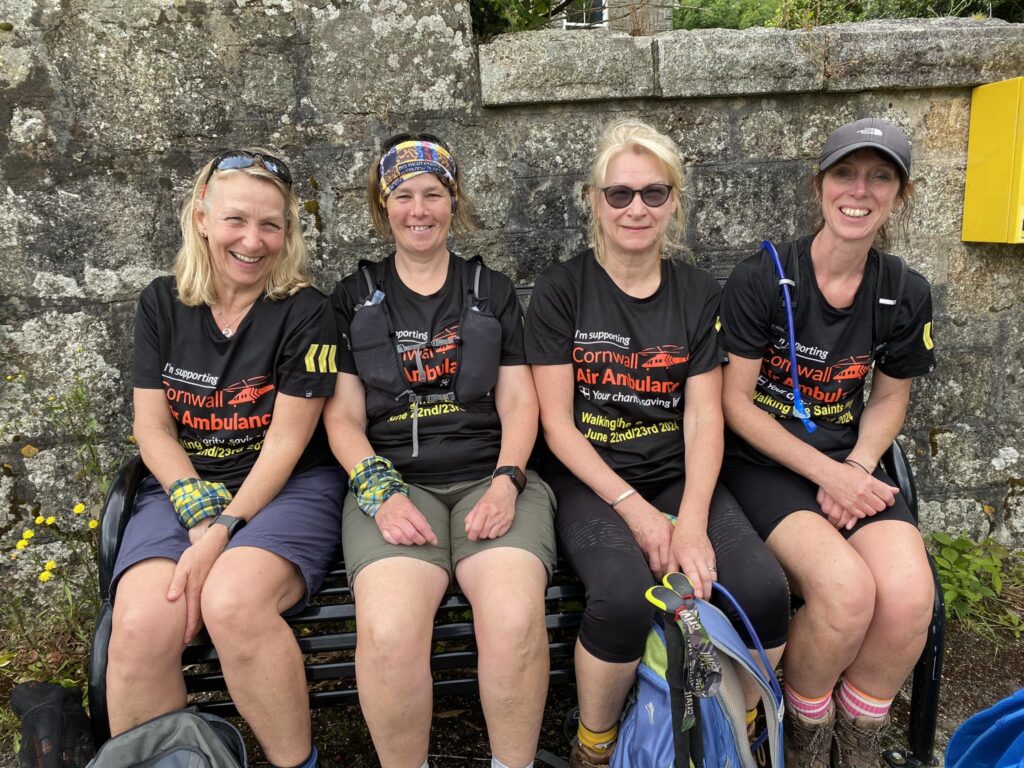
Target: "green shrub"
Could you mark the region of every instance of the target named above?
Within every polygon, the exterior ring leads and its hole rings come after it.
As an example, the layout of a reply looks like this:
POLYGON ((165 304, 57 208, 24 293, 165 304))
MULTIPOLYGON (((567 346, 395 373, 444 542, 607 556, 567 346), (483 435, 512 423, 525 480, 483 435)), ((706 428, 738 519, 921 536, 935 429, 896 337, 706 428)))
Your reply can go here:
POLYGON ((929 543, 943 590, 947 616, 960 622, 966 627, 997 640, 998 632, 1009 632, 1019 639, 1024 633, 1024 622, 1021 615, 1024 592, 1024 566, 1009 550, 990 539, 975 542, 963 534, 955 538, 944 531, 930 534, 929 543))

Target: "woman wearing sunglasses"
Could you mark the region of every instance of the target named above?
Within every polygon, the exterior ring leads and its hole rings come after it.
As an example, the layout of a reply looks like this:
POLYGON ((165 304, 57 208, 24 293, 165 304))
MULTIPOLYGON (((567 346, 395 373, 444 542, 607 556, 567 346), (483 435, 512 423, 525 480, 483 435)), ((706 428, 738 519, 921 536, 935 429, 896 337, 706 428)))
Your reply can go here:
MULTIPOLYGON (((586 585, 587 601, 575 655, 580 722, 570 761, 573 768, 607 764, 615 744, 619 718, 655 613, 644 592, 667 572, 683 570, 693 582, 697 595, 715 600, 712 584, 721 579, 745 607, 770 653, 778 657, 786 635, 788 595, 784 574, 727 492, 716 484, 723 445, 720 356, 715 326, 720 292, 713 278, 676 257, 685 218, 681 202, 682 169, 676 145, 667 137, 640 121, 627 120, 611 125, 600 142, 590 179, 591 248, 546 271, 536 284, 526 324, 527 352, 538 392, 545 437, 554 458, 545 475, 557 496, 556 529, 562 551, 586 585), (666 515, 678 516, 675 528, 666 515)), ((756 690, 750 684, 748 707, 756 705, 756 690)))
POLYGON ((338 539, 344 478, 334 464, 319 420, 324 400, 334 391, 337 331, 327 298, 311 287, 291 176, 285 163, 262 150, 233 150, 203 166, 179 215, 183 239, 172 276, 155 279, 140 295, 135 325, 134 380, 134 431, 143 460, 153 475, 141 485, 115 566, 113 621, 107 678, 111 731, 116 734, 187 703, 181 668, 181 651, 204 623, 216 648, 231 696, 273 766, 316 766, 300 648, 281 614, 300 610, 322 581, 338 539))
POLYGON ((812 187, 822 216, 816 233, 779 246, 779 266, 763 253, 738 264, 725 289, 721 314, 724 345, 730 355, 724 379, 724 408, 730 429, 723 478, 784 568, 803 605, 795 614, 785 660, 785 755, 787 765, 871 767, 880 765, 880 743, 891 703, 921 653, 932 615, 933 583, 925 549, 905 500, 878 463, 903 425, 913 378, 931 371, 935 361, 931 336, 932 307, 928 280, 881 250, 889 227, 900 222, 911 201, 910 145, 901 128, 869 117, 838 128, 825 143, 812 187), (780 268, 795 285, 796 305, 788 314, 780 303, 780 268), (794 415, 797 388, 810 418, 803 420, 794 415), (863 385, 873 366, 871 392, 865 404, 863 385), (795 353, 797 376, 792 376, 791 352, 795 353))
POLYGON ((533 471, 523 471, 537 432, 537 401, 523 349, 522 316, 515 290, 506 276, 450 252, 447 243, 452 227, 463 232, 470 226, 469 205, 455 158, 445 142, 427 133, 392 137, 370 170, 368 201, 374 229, 394 243, 394 253, 378 263, 365 262, 336 288, 332 301, 344 342, 339 357, 338 391, 324 412, 333 451, 351 478, 343 514, 343 548, 355 599, 357 622, 356 669, 360 703, 383 768, 418 768, 426 765, 432 711, 430 657, 434 614, 446 591, 456 582, 472 605, 481 696, 495 768, 522 768, 533 763, 547 689, 548 653, 544 611, 545 588, 555 559, 551 492, 533 471))

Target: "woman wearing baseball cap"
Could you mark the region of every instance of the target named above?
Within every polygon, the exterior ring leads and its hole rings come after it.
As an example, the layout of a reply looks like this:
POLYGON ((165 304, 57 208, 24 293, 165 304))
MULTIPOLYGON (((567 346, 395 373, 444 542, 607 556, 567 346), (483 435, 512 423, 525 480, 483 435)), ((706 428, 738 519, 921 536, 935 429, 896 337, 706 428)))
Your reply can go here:
POLYGON ((816 768, 880 766, 880 741, 891 703, 922 650, 933 607, 932 579, 923 543, 907 504, 878 462, 903 426, 913 378, 934 368, 930 286, 924 277, 885 252, 889 228, 903 224, 913 196, 910 144, 900 127, 871 117, 839 127, 824 144, 813 186, 822 221, 815 233, 762 252, 738 265, 726 286, 721 307, 722 339, 730 358, 724 374, 723 404, 729 430, 722 478, 784 568, 792 588, 805 602, 793 617, 784 659, 786 707, 786 764, 816 768), (865 403, 864 380, 873 369, 871 392, 865 403))

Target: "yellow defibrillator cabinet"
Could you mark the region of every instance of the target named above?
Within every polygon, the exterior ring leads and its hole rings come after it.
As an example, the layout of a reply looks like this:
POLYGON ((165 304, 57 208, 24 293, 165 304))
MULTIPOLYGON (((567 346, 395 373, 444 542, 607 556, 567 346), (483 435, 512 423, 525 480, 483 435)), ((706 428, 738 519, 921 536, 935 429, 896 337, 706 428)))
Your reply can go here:
POLYGON ((1024 76, 975 87, 972 96, 962 231, 962 241, 1010 243, 1024 243, 1024 76))

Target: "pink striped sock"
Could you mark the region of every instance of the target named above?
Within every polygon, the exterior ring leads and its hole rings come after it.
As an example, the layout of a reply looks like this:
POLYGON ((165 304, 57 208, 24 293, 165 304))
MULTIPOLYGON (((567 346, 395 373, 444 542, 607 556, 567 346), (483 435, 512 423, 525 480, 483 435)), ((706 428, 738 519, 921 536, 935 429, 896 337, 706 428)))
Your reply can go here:
POLYGON ((893 699, 882 699, 876 698, 860 690, 850 683, 845 677, 839 687, 837 699, 839 706, 851 717, 866 717, 878 719, 882 718, 889 712, 893 699))
POLYGON ((802 716, 805 720, 816 721, 825 720, 828 716, 831 705, 831 695, 827 693, 819 698, 808 698, 803 696, 786 684, 784 688, 784 693, 786 706, 802 716))

